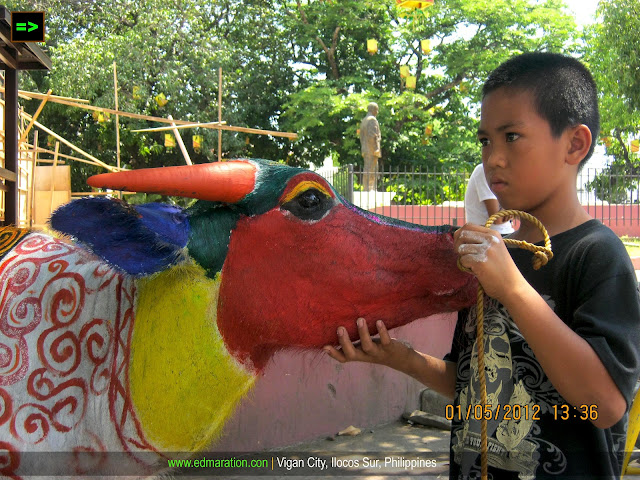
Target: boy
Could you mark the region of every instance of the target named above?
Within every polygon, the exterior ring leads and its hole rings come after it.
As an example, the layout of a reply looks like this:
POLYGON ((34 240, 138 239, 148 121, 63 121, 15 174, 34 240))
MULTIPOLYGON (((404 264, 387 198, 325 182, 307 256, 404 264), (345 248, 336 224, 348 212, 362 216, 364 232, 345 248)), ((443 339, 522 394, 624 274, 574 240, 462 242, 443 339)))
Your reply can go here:
MULTIPOLYGON (((538 218, 550 233, 554 258, 539 270, 533 271, 530 251, 506 247, 497 232, 469 223, 455 233, 455 247, 462 265, 475 274, 486 291, 484 322, 487 393, 493 419, 488 421, 489 478, 616 478, 620 476, 628 410, 640 369, 640 306, 634 270, 620 240, 606 227, 590 217, 579 204, 576 192, 576 174, 592 153, 599 130, 596 86, 589 72, 577 60, 557 54, 535 53, 516 56, 495 69, 483 87, 482 113, 478 133, 487 180, 503 208, 523 210, 538 218)), ((361 345, 355 348, 342 328, 338 332, 341 350, 325 347, 330 356, 341 362, 357 360, 383 364, 407 373, 428 386, 454 399, 451 444, 450 479, 480 478, 480 420, 475 414, 480 396, 475 345, 475 307, 460 313, 450 354, 443 361, 420 353, 390 338, 382 322, 377 323, 380 340, 374 343, 362 321, 358 320, 361 345)), ((542 234, 525 220, 511 237, 533 243, 542 241, 542 234)))

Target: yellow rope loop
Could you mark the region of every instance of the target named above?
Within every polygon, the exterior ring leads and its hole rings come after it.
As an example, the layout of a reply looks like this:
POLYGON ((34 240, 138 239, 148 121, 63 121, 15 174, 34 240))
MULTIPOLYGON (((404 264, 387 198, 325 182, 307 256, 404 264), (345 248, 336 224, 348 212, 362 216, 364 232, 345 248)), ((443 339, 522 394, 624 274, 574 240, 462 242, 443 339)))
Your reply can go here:
MULTIPOLYGON (((530 221, 540 229, 544 237, 544 247, 537 246, 528 242, 510 239, 504 239, 504 243, 525 249, 534 253, 533 262, 533 268, 537 270, 548 263, 553 257, 550 240, 547 230, 538 219, 525 212, 514 210, 503 210, 489 217, 484 227, 489 228, 496 219, 504 217, 518 217, 530 221)), ((484 290, 479 284, 477 298, 477 310, 476 315, 477 319, 476 338, 478 369, 480 392, 480 404, 484 413, 487 404, 486 377, 484 357, 484 290)), ((484 480, 488 479, 488 455, 487 420, 483 414, 481 420, 481 478, 484 480)), ((463 266, 458 256, 458 268, 469 273, 471 270, 463 266)))
POLYGON ((488 229, 493 224, 496 219, 504 217, 518 217, 529 221, 539 228, 544 238, 544 246, 539 246, 523 241, 506 238, 504 241, 507 245, 511 245, 531 251, 534 255, 532 260, 534 270, 537 270, 548 263, 553 257, 553 253, 551 249, 551 242, 547 230, 537 218, 525 212, 516 210, 502 210, 490 217, 485 225, 488 229))

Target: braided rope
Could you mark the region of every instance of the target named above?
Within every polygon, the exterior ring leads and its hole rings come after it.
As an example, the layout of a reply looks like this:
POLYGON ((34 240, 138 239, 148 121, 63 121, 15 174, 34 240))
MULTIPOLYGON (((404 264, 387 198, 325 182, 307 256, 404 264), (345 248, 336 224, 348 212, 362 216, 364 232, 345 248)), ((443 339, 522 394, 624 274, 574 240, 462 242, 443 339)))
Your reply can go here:
MULTIPOLYGON (((482 409, 481 424, 481 478, 484 480, 488 479, 488 447, 487 420, 484 414, 487 403, 486 382, 486 377, 484 357, 484 288, 479 284, 477 298, 477 323, 476 336, 478 369, 480 388, 480 401, 482 409)), ((547 231, 540 221, 528 213, 516 210, 503 210, 489 217, 484 227, 489 228, 496 219, 503 217, 518 217, 529 221, 539 228, 544 237, 544 247, 534 245, 528 242, 510 239, 502 239, 506 244, 525 249, 535 254, 532 260, 534 270, 538 270, 542 266, 546 265, 553 257, 550 239, 547 231)), ((471 270, 461 265, 458 258, 458 266, 461 270, 470 272, 471 270)))

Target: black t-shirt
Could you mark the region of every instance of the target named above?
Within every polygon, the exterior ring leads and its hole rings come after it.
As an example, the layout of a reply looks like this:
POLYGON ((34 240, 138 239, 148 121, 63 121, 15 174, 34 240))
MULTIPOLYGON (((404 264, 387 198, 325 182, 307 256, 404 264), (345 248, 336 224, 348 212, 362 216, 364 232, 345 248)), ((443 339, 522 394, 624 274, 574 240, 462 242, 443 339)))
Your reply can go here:
MULTIPOLYGON (((609 429, 598 429, 589 420, 597 415, 598 406, 571 407, 554 388, 504 306, 485 296, 484 318, 486 383, 491 418, 488 422, 489 479, 556 478, 619 478, 623 459, 627 416, 609 429)), ((533 270, 530 251, 509 247, 512 258, 524 276, 561 319, 592 346, 630 406, 640 370, 640 305, 635 272, 623 245, 611 230, 595 219, 551 238, 554 259, 537 271, 533 270)), ((477 373, 476 332, 476 307, 460 312, 450 354, 444 359, 457 363, 456 398, 448 413, 452 417, 450 479, 480 478, 480 418, 483 414, 480 404, 480 391, 477 373)))

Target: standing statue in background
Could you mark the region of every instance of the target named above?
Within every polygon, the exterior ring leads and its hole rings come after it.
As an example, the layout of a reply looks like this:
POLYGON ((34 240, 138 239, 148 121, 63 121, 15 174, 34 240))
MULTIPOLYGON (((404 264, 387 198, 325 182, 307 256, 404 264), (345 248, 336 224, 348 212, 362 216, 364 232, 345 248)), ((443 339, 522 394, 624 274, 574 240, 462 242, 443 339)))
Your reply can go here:
POLYGON ((379 124, 376 117, 378 113, 378 105, 372 102, 368 106, 368 112, 362 121, 360 127, 360 133, 361 151, 364 158, 363 191, 376 191, 378 172, 378 160, 381 156, 380 143, 381 136, 380 131, 379 124))

